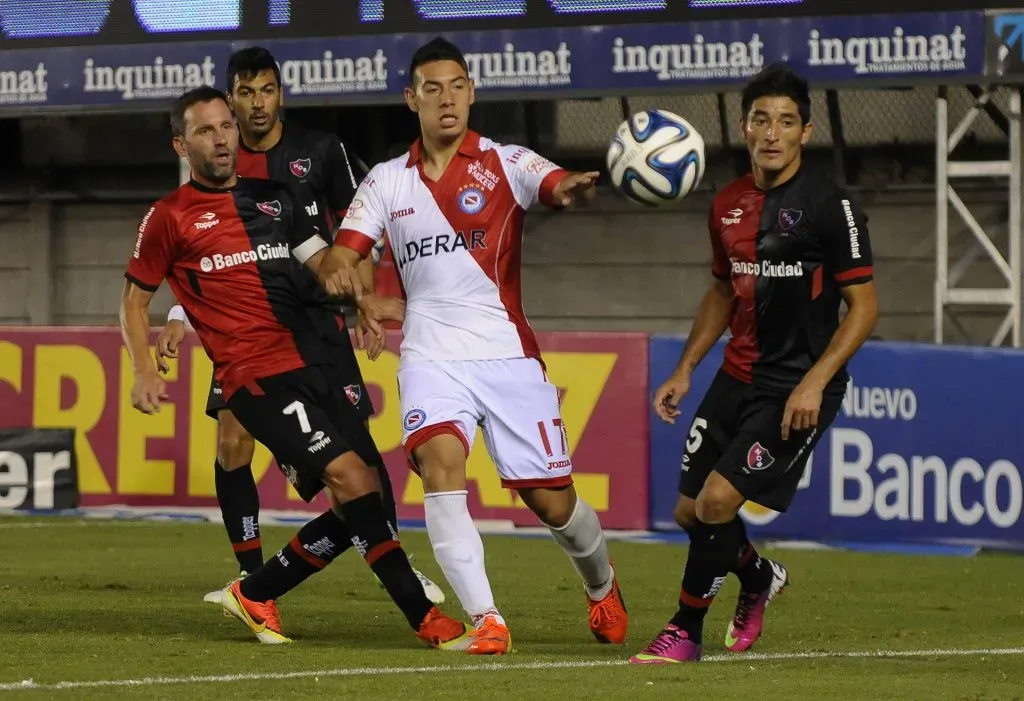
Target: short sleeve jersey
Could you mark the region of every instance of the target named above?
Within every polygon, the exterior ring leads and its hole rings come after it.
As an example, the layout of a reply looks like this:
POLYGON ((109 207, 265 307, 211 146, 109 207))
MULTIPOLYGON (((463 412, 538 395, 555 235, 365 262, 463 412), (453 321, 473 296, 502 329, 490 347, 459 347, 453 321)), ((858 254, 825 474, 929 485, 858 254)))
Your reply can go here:
MULTIPOLYGON (((805 165, 789 182, 767 191, 758 190, 751 175, 736 180, 717 195, 711 207, 709 222, 714 276, 731 283, 736 300, 730 326, 732 335, 726 350, 724 369, 740 379, 780 393, 791 391, 824 353, 838 327, 842 287, 873 280, 873 262, 866 217, 854 199, 829 178, 805 165)), ((838 372, 827 389, 832 392, 843 392, 848 379, 845 368, 838 372)))
MULTIPOLYGON (((266 151, 255 151, 240 143, 237 166, 239 177, 274 180, 288 187, 293 193, 324 239, 329 243, 333 240, 334 229, 343 217, 355 194, 357 182, 347 148, 336 135, 321 131, 307 129, 297 124, 285 123, 279 142, 266 151)), ((337 310, 340 303, 327 295, 312 276, 303 270, 299 277, 299 285, 311 304, 337 310)))
POLYGON ((523 310, 521 288, 521 264, 524 220, 527 210, 537 202, 551 205, 554 191, 567 172, 529 149, 519 146, 498 144, 470 131, 440 180, 434 182, 423 172, 422 147, 418 140, 405 156, 377 165, 362 182, 340 228, 336 242, 367 255, 386 233, 407 300, 402 359, 460 360, 541 357, 536 339, 523 310))
POLYGON ((315 224, 286 187, 271 181, 240 179, 233 189, 212 189, 192 181, 154 204, 140 224, 137 242, 126 272, 127 279, 141 288, 154 292, 165 278, 187 313, 203 345, 214 364, 215 377, 228 397, 249 381, 328 361, 327 351, 305 310, 306 303, 295 283, 295 266, 327 246, 315 224))

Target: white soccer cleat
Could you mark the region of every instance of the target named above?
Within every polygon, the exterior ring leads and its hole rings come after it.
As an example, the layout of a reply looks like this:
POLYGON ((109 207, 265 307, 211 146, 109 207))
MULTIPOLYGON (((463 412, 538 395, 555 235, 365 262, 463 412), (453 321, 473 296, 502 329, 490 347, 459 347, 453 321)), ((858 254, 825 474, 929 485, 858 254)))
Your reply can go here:
MULTIPOLYGON (((437 584, 416 568, 412 567, 413 571, 423 588, 425 596, 436 606, 440 606, 445 602, 446 598, 444 593, 437 584)), ((384 589, 384 585, 374 572, 374 577, 380 587, 384 589)))
POLYGON ((446 598, 444 593, 438 585, 417 569, 414 566, 413 571, 423 587, 426 596, 434 605, 439 606, 445 602, 446 598))
MULTIPOLYGON (((225 594, 227 590, 232 584, 245 578, 249 574, 243 570, 237 577, 228 582, 225 588, 215 590, 208 593, 203 598, 204 602, 222 605, 224 604, 225 594)), ((224 615, 231 615, 226 610, 224 615)))

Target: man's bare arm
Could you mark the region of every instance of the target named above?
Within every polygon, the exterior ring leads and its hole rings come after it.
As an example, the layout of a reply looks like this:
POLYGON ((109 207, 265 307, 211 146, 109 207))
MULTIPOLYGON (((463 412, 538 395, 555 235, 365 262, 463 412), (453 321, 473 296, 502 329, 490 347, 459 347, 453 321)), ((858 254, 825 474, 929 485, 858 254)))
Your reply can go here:
POLYGON ((152 414, 160 411, 161 402, 167 399, 165 384, 159 376, 156 364, 149 350, 149 306, 154 293, 141 288, 130 281, 126 281, 123 289, 119 314, 122 337, 132 363, 134 378, 131 394, 133 407, 146 414, 152 414))
POLYGON ((804 378, 804 382, 817 389, 823 390, 841 367, 847 363, 873 332, 878 318, 878 303, 876 289, 873 280, 865 283, 841 287, 841 293, 848 310, 825 351, 804 378))
POLYGON ((119 314, 122 337, 130 358, 136 376, 149 372, 156 373, 157 369, 155 362, 149 351, 149 337, 150 333, 149 308, 154 293, 143 289, 126 280, 123 289, 119 314))
POLYGON ((374 276, 375 266, 372 257, 366 256, 358 265, 358 269, 363 287, 364 294, 372 294, 375 289, 375 281, 374 276))
POLYGON ((730 282, 715 278, 702 300, 699 307, 697 316, 688 336, 687 342, 674 374, 678 376, 688 376, 721 337, 729 325, 734 299, 733 289, 730 282))

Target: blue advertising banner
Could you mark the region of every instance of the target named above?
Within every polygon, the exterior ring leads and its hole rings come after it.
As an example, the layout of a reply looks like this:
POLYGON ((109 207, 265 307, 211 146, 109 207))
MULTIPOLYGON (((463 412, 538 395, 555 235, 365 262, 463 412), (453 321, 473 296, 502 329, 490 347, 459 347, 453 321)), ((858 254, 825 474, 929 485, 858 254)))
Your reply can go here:
MULTIPOLYGON (((619 91, 700 89, 740 83, 775 61, 786 61, 815 83, 838 83, 871 79, 895 85, 925 79, 967 82, 983 75, 985 62, 985 14, 980 11, 832 17, 792 17, 664 23, 505 29, 443 33, 462 48, 481 96, 597 94, 619 91)), ((389 34, 329 38, 214 41, 72 46, 0 51, 0 112, 43 108, 145 106, 161 110, 179 93, 201 84, 224 86, 227 57, 232 51, 257 42, 268 47, 279 60, 287 96, 300 104, 392 101, 398 99, 407 82, 407 68, 414 52, 431 34, 389 34)))
MULTIPOLYGON (((994 349, 969 349, 893 343, 868 343, 850 364, 851 380, 839 416, 814 451, 791 509, 782 515, 748 504, 743 513, 755 538, 961 544, 1024 549, 1024 440, 1024 392, 1024 352, 994 349)), ((721 362, 723 346, 718 345, 694 374, 692 392, 682 405, 683 414, 673 427, 651 417, 651 512, 653 529, 677 529, 672 517, 684 441, 698 404, 721 362)), ((651 394, 673 370, 683 348, 683 339, 656 336, 651 343, 651 394)))

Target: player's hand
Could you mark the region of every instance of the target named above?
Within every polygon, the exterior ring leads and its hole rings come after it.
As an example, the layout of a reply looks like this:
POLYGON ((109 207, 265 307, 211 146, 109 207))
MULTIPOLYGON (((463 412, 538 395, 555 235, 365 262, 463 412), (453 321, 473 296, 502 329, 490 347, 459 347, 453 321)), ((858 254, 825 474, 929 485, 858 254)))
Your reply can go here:
MULTIPOLYGON (((357 346, 361 350, 365 350, 369 359, 375 361, 383 350, 385 345, 386 335, 382 327, 377 320, 369 318, 360 308, 357 314, 357 319, 355 331, 357 346)), ((367 297, 363 297, 364 302, 367 297)))
POLYGON ((159 413, 161 402, 167 399, 166 385, 157 372, 151 370, 135 376, 131 393, 132 405, 136 410, 146 414, 159 413))
POLYGON ((596 194, 596 182, 599 176, 599 172, 592 172, 571 172, 563 178, 554 191, 553 196, 556 203, 564 208, 576 202, 587 204, 596 194))
MULTIPOLYGON (((386 320, 390 320, 400 322, 404 321, 405 301, 393 297, 381 296, 371 294, 363 296, 359 303, 360 321, 365 324, 365 332, 369 332, 369 343, 366 349, 369 360, 375 360, 384 349, 386 340, 386 332, 380 322, 386 320)), ((362 350, 364 341, 357 340, 362 350)))
POLYGON ((792 392, 785 406, 781 427, 781 436, 783 440, 788 440, 791 431, 798 431, 807 430, 817 426, 823 395, 822 389, 808 383, 802 382, 792 392))
POLYGON ((689 391, 690 387, 690 376, 674 374, 658 388, 655 394, 653 405, 655 412, 661 420, 669 424, 674 424, 676 419, 681 413, 678 408, 679 404, 689 391))
POLYGON ((185 336, 186 330, 184 322, 179 320, 169 320, 164 327, 157 340, 156 362, 159 372, 165 374, 170 371, 170 367, 166 360, 168 358, 179 358, 178 349, 185 336))
POLYGON ((331 295, 341 297, 350 297, 357 302, 361 299, 363 291, 362 281, 357 267, 349 266, 337 256, 327 254, 318 268, 318 276, 323 287, 331 295))

